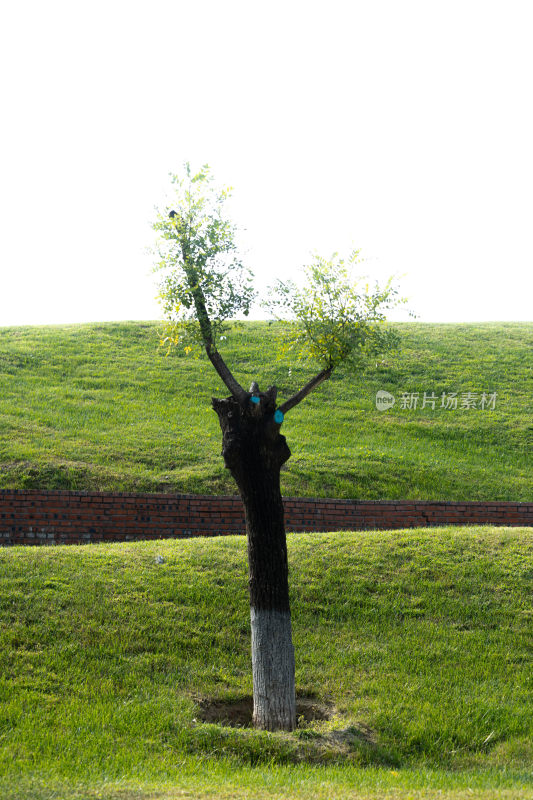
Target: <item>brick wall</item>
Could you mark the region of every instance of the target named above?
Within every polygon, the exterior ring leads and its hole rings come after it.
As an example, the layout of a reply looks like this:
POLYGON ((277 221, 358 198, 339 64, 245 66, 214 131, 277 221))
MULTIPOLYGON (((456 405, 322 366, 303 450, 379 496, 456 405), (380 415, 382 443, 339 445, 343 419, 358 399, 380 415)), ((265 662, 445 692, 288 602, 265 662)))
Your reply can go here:
MULTIPOLYGON (((0 490, 0 545, 30 544, 61 544, 214 535, 241 534, 245 532, 242 504, 239 497, 162 494, 56 492, 0 490)), ((501 502, 364 501, 328 499, 284 498, 287 531, 315 531, 367 529, 385 529, 452 524, 481 524, 533 526, 533 503, 501 502)))

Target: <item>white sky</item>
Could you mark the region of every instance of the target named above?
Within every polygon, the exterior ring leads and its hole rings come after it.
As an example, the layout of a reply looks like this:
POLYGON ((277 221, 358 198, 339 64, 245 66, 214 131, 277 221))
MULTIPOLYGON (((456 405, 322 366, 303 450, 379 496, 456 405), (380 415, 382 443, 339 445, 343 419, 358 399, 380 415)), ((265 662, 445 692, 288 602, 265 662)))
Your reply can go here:
POLYGON ((358 246, 366 260, 363 271, 378 278, 405 273, 401 286, 422 321, 531 320, 533 259, 533 7, 529 0, 404 0, 248 2, 192 0, 25 2, 4 2, 0 16, 1 117, 0 134, 0 325, 160 318, 155 279, 145 249, 155 242, 150 222, 168 187, 168 173, 179 171, 184 161, 210 164, 218 181, 235 186, 232 218, 247 231, 240 237, 260 287, 295 272, 314 249, 324 255, 358 246))

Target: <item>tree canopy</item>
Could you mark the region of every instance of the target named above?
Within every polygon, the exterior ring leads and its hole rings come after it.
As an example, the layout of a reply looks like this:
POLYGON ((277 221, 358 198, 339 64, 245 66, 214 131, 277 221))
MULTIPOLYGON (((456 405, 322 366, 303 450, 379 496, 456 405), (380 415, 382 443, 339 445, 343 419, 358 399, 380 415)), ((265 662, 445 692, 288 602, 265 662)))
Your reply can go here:
POLYGON ((287 346, 301 357, 310 357, 324 367, 332 369, 345 362, 360 368, 370 356, 389 349, 398 343, 399 337, 393 330, 382 325, 388 310, 403 301, 391 278, 382 289, 376 283, 372 290, 364 280, 353 276, 353 267, 360 263, 359 250, 353 250, 347 259, 343 259, 335 252, 329 261, 316 253, 311 263, 304 267, 304 284, 300 287, 290 280, 284 281, 278 280, 269 293, 269 298, 262 303, 277 318, 292 323, 287 346))
MULTIPOLYGON (((218 348, 229 321, 248 314, 256 297, 251 270, 243 265, 236 243, 236 227, 224 214, 224 204, 231 195, 231 187, 216 188, 208 164, 195 173, 187 162, 182 176, 171 174, 173 195, 159 212, 153 226, 159 235, 157 251, 159 259, 154 268, 164 273, 158 289, 167 323, 163 342, 181 347, 187 352, 198 346, 203 348, 231 393, 242 400, 247 393, 239 385, 224 362, 218 348)), ((391 278, 382 288, 376 283, 372 286, 362 278, 353 275, 361 260, 359 251, 354 249, 345 260, 336 253, 328 260, 316 254, 304 270, 304 284, 299 287, 291 280, 275 282, 262 304, 274 318, 284 320, 287 324, 284 347, 291 350, 296 357, 309 359, 322 368, 320 373, 280 408, 285 413, 325 379, 342 363, 360 369, 370 357, 394 348, 398 343, 398 334, 385 323, 388 311, 404 301, 391 278)))
POLYGON ((216 350, 216 343, 225 328, 225 322, 242 314, 247 317, 255 294, 252 284, 253 277, 251 271, 244 267, 238 255, 235 239, 236 227, 224 215, 224 204, 232 192, 229 187, 216 189, 209 166, 205 164, 198 173, 193 174, 189 163, 185 163, 185 176, 171 175, 174 192, 171 205, 165 207, 157 213, 157 219, 153 226, 159 234, 158 247, 159 260, 154 269, 164 271, 159 290, 159 297, 169 323, 169 342, 187 347, 197 344, 216 350))

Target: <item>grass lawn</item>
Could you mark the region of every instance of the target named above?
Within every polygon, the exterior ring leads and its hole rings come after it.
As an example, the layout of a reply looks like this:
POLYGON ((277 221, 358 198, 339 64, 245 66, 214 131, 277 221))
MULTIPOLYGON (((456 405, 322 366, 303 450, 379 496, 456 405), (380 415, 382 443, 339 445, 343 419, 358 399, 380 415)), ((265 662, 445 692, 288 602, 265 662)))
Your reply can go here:
POLYGON ((16 547, 0 551, 0 796, 4 800, 196 798, 456 798, 533 798, 533 760, 531 596, 533 528, 452 527, 393 531, 288 535, 297 691, 329 711, 329 720, 304 721, 294 733, 268 733, 202 721, 202 707, 207 701, 227 704, 251 695, 250 639, 245 538, 236 537, 40 548, 16 547))
MULTIPOLYGON (((319 496, 373 499, 482 500, 528 501, 533 495, 529 458, 533 441, 532 372, 533 324, 521 323, 432 324, 397 323, 404 340, 402 352, 368 368, 363 375, 337 374, 286 416, 283 429, 293 454, 282 475, 282 493, 289 496, 319 496), (476 392, 478 405, 483 392, 497 394, 495 408, 460 409, 462 394, 476 392), (387 412, 376 411, 375 396, 379 388, 394 394, 397 403, 387 412), (459 409, 440 408, 442 392, 458 392, 459 409), (417 409, 401 409, 401 393, 419 393, 417 409), (421 408, 424 391, 437 397, 436 407, 421 408)), ((21 488, 235 494, 235 487, 220 457, 221 435, 209 398, 228 394, 208 361, 173 352, 167 359, 159 345, 158 323, 133 322, 59 326, 0 328, 0 488, 21 488)), ((245 388, 256 378, 262 389, 275 382, 283 400, 303 385, 316 370, 277 357, 285 325, 251 322, 229 336, 221 351, 245 388)))

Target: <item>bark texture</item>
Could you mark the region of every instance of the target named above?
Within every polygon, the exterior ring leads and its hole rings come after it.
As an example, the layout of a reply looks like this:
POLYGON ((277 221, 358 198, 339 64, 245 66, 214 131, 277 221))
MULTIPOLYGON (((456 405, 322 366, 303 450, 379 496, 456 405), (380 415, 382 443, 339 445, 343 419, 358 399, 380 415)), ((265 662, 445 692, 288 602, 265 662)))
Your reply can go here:
POLYGON ((290 612, 259 610, 251 607, 252 663, 254 694, 253 722, 255 727, 271 730, 279 729, 290 730, 294 729, 296 717, 295 694, 295 664, 292 640, 290 612))
POLYGON ((270 730, 282 729, 291 730, 296 725, 294 670, 294 654, 292 642, 288 582, 288 569, 283 505, 280 488, 280 469, 291 455, 284 436, 280 434, 280 425, 274 421, 276 391, 274 386, 265 393, 259 392, 257 384, 253 384, 246 403, 241 403, 235 398, 213 399, 213 406, 218 414, 223 436, 222 453, 227 467, 236 481, 244 506, 247 532, 250 598, 252 629, 252 661, 254 684, 254 725, 270 730))

